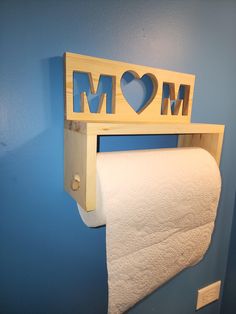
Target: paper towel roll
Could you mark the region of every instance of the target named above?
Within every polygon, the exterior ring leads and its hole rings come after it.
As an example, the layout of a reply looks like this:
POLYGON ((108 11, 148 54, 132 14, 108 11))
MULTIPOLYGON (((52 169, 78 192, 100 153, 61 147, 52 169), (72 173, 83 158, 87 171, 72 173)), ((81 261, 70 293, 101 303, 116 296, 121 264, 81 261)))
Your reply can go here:
POLYGON ((109 292, 109 307, 108 312, 113 314, 122 313, 185 268, 195 264, 202 259, 210 243, 214 224, 221 186, 221 180, 218 167, 213 157, 206 151, 200 148, 177 148, 153 150, 103 153, 97 153, 97 207, 95 211, 87 213, 78 206, 83 221, 89 226, 96 226, 106 224, 107 263, 109 292))

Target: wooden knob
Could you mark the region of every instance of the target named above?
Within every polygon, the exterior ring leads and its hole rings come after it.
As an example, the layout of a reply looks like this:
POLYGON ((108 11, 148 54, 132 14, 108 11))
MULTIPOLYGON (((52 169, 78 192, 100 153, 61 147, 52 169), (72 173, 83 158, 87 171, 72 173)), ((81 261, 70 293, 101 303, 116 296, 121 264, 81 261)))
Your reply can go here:
POLYGON ((71 182, 71 188, 73 191, 77 191, 80 187, 80 179, 79 175, 74 175, 74 176, 71 182))

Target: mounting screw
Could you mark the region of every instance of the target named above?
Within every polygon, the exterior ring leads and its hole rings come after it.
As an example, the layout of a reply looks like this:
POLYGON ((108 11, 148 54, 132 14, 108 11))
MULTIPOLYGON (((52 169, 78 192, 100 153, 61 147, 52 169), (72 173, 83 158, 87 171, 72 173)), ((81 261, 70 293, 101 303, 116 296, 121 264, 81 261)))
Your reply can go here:
POLYGON ((76 176, 75 174, 71 182, 71 188, 73 191, 77 191, 80 187, 80 179, 79 175, 76 174, 76 176))

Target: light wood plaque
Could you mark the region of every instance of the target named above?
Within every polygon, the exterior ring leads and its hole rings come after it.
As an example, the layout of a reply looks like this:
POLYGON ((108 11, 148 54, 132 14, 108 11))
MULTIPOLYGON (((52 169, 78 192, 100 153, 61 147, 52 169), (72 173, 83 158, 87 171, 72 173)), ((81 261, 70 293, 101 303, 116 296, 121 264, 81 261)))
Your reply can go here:
POLYGON ((190 122, 191 116, 195 77, 194 75, 181 73, 138 65, 104 59, 70 53, 65 53, 65 115, 67 120, 76 120, 90 122, 118 122, 122 123, 126 122, 139 123, 155 123, 159 122, 166 123, 186 123, 190 122), (112 81, 112 88, 111 92, 112 104, 112 113, 107 113, 107 94, 103 92, 100 96, 98 111, 94 113, 90 111, 90 107, 86 91, 80 93, 81 113, 74 110, 74 73, 84 73, 88 75, 91 94, 96 95, 100 80, 100 75, 111 77, 112 81), (136 112, 126 99, 122 92, 121 83, 121 79, 125 72, 131 73, 135 79, 139 79, 145 75, 148 75, 152 82, 153 86, 153 91, 149 98, 140 111, 136 112), (164 97, 163 90, 163 84, 167 85, 169 89, 169 93, 168 97, 164 97), (184 91, 184 95, 180 99, 178 96, 181 86, 184 91))

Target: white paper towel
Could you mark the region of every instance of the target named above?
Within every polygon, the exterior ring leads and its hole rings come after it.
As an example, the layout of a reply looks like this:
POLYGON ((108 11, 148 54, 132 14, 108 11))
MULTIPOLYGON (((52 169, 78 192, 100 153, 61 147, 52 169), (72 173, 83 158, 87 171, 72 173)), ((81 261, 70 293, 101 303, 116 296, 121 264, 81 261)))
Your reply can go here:
POLYGON ((108 312, 114 314, 122 313, 185 268, 195 264, 202 259, 210 243, 214 224, 221 186, 221 180, 218 167, 213 157, 206 151, 200 148, 177 148, 172 149, 103 153, 97 153, 97 209, 93 212, 86 213, 83 209, 79 208, 82 219, 89 226, 96 226, 106 224, 107 265, 108 272, 109 300, 109 307, 108 312))

